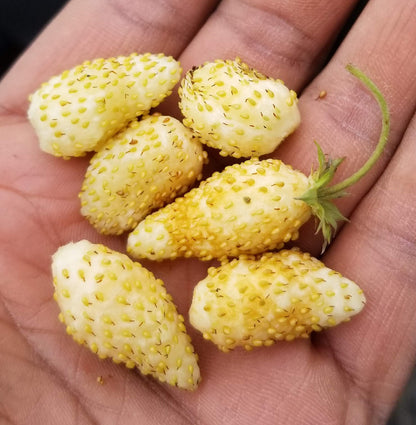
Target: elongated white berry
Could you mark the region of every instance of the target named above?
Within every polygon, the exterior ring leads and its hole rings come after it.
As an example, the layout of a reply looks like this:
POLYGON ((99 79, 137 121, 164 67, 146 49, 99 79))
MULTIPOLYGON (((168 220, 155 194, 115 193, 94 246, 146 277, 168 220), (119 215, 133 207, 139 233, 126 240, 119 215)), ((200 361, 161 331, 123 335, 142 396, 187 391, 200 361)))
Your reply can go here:
POLYGON ((307 338, 311 332, 334 326, 349 319, 361 311, 365 303, 365 298, 361 289, 353 282, 327 267, 320 261, 295 248, 274 253, 267 253, 258 258, 246 256, 224 262, 219 268, 210 268, 207 277, 195 286, 192 304, 189 312, 191 324, 223 351, 228 351, 238 346, 242 346, 249 350, 254 347, 267 346, 282 340, 291 341, 296 338, 307 338))
POLYGON ((129 368, 137 367, 143 374, 149 374, 163 382, 189 390, 196 389, 200 379, 197 357, 185 328, 183 317, 178 313, 170 295, 166 291, 162 281, 138 263, 133 262, 127 256, 100 245, 83 240, 76 243, 70 243, 58 249, 53 258, 52 269, 55 292, 54 296, 61 310, 59 318, 66 326, 66 331, 79 343, 87 346, 101 358, 111 357, 115 363, 124 363, 129 368))
POLYGON ((300 115, 297 105, 297 97, 295 92, 287 88, 281 80, 269 78, 237 59, 235 60, 217 60, 192 69, 186 74, 179 89, 181 110, 185 118, 184 123, 195 131, 207 145, 219 149, 222 155, 230 155, 236 157, 254 157, 273 152, 280 143, 284 139, 297 128, 300 122, 300 115))
POLYGON ((172 58, 164 55, 147 53, 142 55, 132 54, 126 57, 122 56, 106 59, 97 59, 85 62, 52 78, 41 86, 32 96, 28 112, 28 117, 38 136, 41 149, 53 155, 66 157, 83 155, 87 152, 95 150, 97 146, 123 128, 136 117, 146 113, 153 107, 157 106, 171 91, 180 78, 181 69, 179 63, 172 58))
POLYGON ((311 209, 306 203, 297 199, 309 189, 310 180, 301 172, 293 169, 279 160, 271 159, 263 160, 251 159, 241 163, 226 167, 222 172, 217 172, 192 190, 170 204, 148 216, 135 228, 128 238, 128 251, 133 257, 157 260, 180 257, 198 257, 204 260, 209 260, 213 258, 233 257, 243 254, 255 254, 282 247, 284 243, 294 240, 298 237, 298 229, 311 217, 311 209))
POLYGON ((107 234, 120 234, 125 231, 133 229, 147 214, 173 200, 176 196, 185 192, 196 180, 201 178, 201 172, 206 155, 199 140, 179 121, 172 117, 155 114, 133 122, 129 127, 112 138, 92 157, 80 194, 81 204, 81 212, 100 233, 107 234))

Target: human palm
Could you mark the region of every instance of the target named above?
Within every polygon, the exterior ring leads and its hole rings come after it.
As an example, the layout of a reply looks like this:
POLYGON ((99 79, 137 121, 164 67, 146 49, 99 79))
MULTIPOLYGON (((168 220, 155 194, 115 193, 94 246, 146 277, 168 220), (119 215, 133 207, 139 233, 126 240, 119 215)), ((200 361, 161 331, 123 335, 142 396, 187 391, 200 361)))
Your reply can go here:
MULTIPOLYGON (((333 55, 332 44, 356 2, 348 0, 326 1, 318 0, 282 2, 225 0, 177 1, 72 0, 0 84, 0 162, 2 170, 0 244, 0 417, 3 423, 32 424, 223 424, 369 424, 385 422, 409 373, 416 356, 415 284, 416 206, 414 160, 416 156, 416 125, 412 118, 416 104, 416 26, 416 7, 411 0, 371 0, 333 55), (380 129, 380 113, 374 99, 344 68, 349 61, 360 67, 375 81, 385 95, 391 111, 392 125, 388 148, 371 173, 351 189, 352 195, 338 204, 349 219, 323 257, 326 264, 356 281, 364 290, 368 300, 364 311, 349 323, 302 340, 246 352, 236 350, 225 355, 187 326, 199 355, 203 381, 193 394, 165 386, 108 361, 103 361, 71 341, 57 319, 58 309, 52 298, 50 256, 61 244, 84 238, 125 251, 125 239, 99 236, 80 215, 78 194, 87 164, 87 158, 64 161, 40 152, 34 134, 25 117, 28 94, 47 78, 88 58, 127 54, 131 52, 163 52, 179 58, 185 70, 208 59, 239 57, 266 74, 281 78, 299 93, 303 123, 294 135, 278 149, 275 155, 307 173, 316 162, 314 139, 331 155, 348 157, 338 172, 341 179, 359 167, 375 147, 380 129)), ((193 285, 205 275, 207 264, 192 259, 146 265, 165 282, 180 311, 186 316, 193 285)), ((321 242, 308 227, 304 229, 298 245, 318 256, 321 242)), ((178 116, 175 94, 165 104, 162 109, 178 116)))

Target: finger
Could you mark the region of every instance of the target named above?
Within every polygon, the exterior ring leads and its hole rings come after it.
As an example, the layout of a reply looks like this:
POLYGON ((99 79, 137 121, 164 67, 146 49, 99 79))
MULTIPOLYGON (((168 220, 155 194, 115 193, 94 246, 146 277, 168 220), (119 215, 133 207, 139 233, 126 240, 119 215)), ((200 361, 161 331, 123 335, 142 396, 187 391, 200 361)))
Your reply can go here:
POLYGON ((0 89, 0 104, 5 110, 23 113, 26 109, 26 98, 38 85, 51 76, 88 59, 123 55, 127 55, 135 51, 142 53, 149 51, 155 53, 161 52, 169 55, 178 56, 219 1, 215 0, 201 0, 197 2, 179 0, 161 1, 143 0, 139 2, 133 2, 126 0, 72 0, 51 23, 3 80, 0 89))
POLYGON ((328 51, 357 1, 338 0, 329 2, 320 0, 305 1, 299 0, 288 2, 271 2, 263 0, 248 1, 244 0, 224 0, 180 57, 185 69, 207 60, 222 59, 234 59, 237 55, 250 65, 272 77, 279 77, 289 84, 291 88, 298 90, 319 68, 325 59, 328 51))
MULTIPOLYGON (((368 5, 328 65, 301 95, 300 104, 303 121, 298 131, 276 151, 275 155, 309 174, 312 164, 317 164, 316 149, 313 144, 314 140, 318 141, 326 153, 333 157, 347 157, 337 173, 338 181, 350 175, 363 165, 374 149, 379 137, 381 125, 381 114, 377 104, 363 84, 350 75, 345 69, 345 64, 352 63, 359 67, 377 84, 387 101, 391 114, 391 130, 388 144, 385 153, 368 175, 348 190, 353 194, 338 204, 344 215, 348 216, 383 171, 389 159, 399 143, 416 107, 416 46, 414 42, 416 35, 416 27, 412 24, 416 18, 416 8, 414 3, 402 0, 393 4, 387 0, 372 0, 368 5), (326 89, 326 96, 321 99, 319 93, 326 89)), ((304 248, 316 254, 320 251, 321 241, 313 237, 312 227, 302 230, 302 238, 298 243, 304 248)))
MULTIPOLYGON (((237 56, 254 68, 272 77, 282 79, 292 89, 299 90, 320 67, 336 37, 355 5, 356 0, 326 2, 321 0, 313 0, 306 3, 301 0, 289 2, 269 2, 265 0, 248 1, 244 0, 223 0, 180 57, 180 61, 185 71, 206 61, 218 59, 233 59, 237 56)), ((177 107, 178 97, 175 92, 161 107, 161 111, 168 111, 176 117, 182 116, 177 107)))
POLYGON ((362 313, 349 325, 330 334, 330 344, 334 354, 352 380, 362 391, 371 395, 371 402, 386 418, 393 404, 398 397, 413 366, 416 355, 416 313, 414 307, 416 303, 416 267, 415 263, 416 241, 416 206, 414 160, 416 156, 416 118, 415 118, 391 163, 380 180, 362 202, 351 218, 351 223, 345 226, 325 260, 330 265, 342 271, 362 286, 367 298, 367 304, 362 313))

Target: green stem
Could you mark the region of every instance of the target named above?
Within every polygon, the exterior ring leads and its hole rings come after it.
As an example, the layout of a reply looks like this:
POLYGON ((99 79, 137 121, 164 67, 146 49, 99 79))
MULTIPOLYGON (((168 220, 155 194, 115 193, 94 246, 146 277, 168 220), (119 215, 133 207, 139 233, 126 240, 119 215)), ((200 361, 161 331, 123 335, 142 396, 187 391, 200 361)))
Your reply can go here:
POLYGON ((362 71, 350 64, 345 67, 349 72, 360 80, 371 92, 377 101, 382 113, 382 127, 378 143, 373 153, 364 165, 359 170, 349 177, 341 182, 329 187, 325 191, 325 196, 336 196, 336 194, 342 192, 347 188, 351 186, 361 179, 373 166, 382 153, 388 140, 388 137, 390 129, 390 117, 387 104, 382 94, 378 88, 362 71))
POLYGON ((343 159, 326 159, 321 148, 317 144, 319 166, 318 170, 314 172, 310 176, 312 183, 309 189, 299 199, 304 201, 311 207, 312 213, 317 219, 318 224, 317 231, 322 231, 324 239, 323 251, 331 241, 333 234, 337 228, 337 222, 341 220, 347 220, 331 200, 343 197, 347 195, 345 189, 351 186, 359 180, 371 169, 382 153, 386 145, 390 128, 390 117, 387 104, 382 94, 375 84, 361 71, 352 65, 347 65, 346 68, 349 72, 360 80, 370 91, 378 103, 382 114, 382 128, 380 134, 378 143, 373 153, 363 166, 356 172, 348 178, 337 184, 330 186, 331 181, 343 159))

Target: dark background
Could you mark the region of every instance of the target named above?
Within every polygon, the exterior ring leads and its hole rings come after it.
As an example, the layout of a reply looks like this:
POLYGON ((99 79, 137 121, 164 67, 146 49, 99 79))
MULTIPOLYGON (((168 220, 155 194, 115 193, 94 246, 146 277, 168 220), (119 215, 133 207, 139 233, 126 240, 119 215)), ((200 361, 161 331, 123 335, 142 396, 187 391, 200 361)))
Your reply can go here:
MULTIPOLYGON (((24 50, 41 30, 48 21, 59 11, 66 2, 66 0, 40 0, 36 1, 22 0, 0 0, 0 79, 14 61, 24 50)), ((412 376, 387 425, 416 425, 416 369, 412 376)), ((358 15, 367 1, 362 0, 358 6, 351 21, 358 15)), ((341 36, 347 32, 348 28, 348 23, 341 36)))

